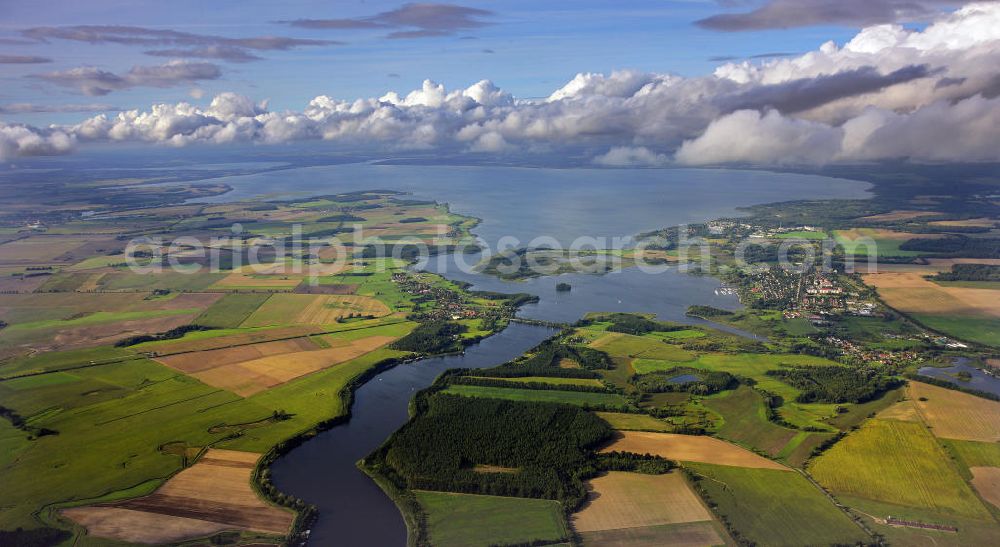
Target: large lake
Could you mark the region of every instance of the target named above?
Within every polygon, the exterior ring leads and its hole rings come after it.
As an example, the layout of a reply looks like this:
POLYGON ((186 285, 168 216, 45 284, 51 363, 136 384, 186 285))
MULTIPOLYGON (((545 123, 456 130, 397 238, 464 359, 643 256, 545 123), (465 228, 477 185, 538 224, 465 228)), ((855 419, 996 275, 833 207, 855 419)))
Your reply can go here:
MULTIPOLYGON (((418 198, 448 202, 454 212, 483 219, 475 231, 492 248, 501 237, 512 236, 524 244, 539 235, 550 236, 567 246, 577 236, 622 237, 657 228, 738 214, 736 207, 797 199, 868 197, 866 183, 803 175, 721 170, 659 170, 537 169, 490 167, 391 166, 358 164, 293 169, 216 179, 232 186, 234 190, 212 201, 258 198, 287 198, 369 189, 410 191, 418 198)), ((355 462, 372 451, 407 420, 408 400, 447 368, 495 366, 517 356, 554 332, 542 327, 514 324, 503 332, 469 348, 464 355, 423 360, 386 371, 358 389, 350 421, 308 441, 272 466, 273 480, 281 490, 317 505, 321 514, 311 536, 313 545, 406 545, 406 530, 398 510, 376 485, 355 467, 355 462)), ((689 304, 705 304, 728 308, 740 306, 734 296, 721 293, 718 279, 687 275, 671 268, 653 276, 634 269, 598 276, 581 274, 508 282, 444 266, 434 260, 427 268, 473 284, 476 289, 538 294, 540 302, 523 307, 521 316, 563 322, 574 321, 588 311, 635 311, 656 313, 661 319, 692 321, 683 315, 689 304), (556 292, 556 282, 570 282, 571 292, 556 292)))

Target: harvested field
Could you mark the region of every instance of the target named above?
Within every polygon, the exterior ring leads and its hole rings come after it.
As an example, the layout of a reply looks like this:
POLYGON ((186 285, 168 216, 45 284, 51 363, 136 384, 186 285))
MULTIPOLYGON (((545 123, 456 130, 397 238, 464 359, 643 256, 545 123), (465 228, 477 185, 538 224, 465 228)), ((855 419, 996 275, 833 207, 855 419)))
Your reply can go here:
POLYGON ((320 348, 307 337, 301 337, 262 343, 245 345, 228 348, 196 352, 183 353, 161 357, 158 360, 165 365, 185 373, 194 373, 213 368, 281 354, 319 350, 320 348))
POLYGON ((988 442, 1000 442, 1000 402, 992 401, 964 393, 919 382, 910 382, 909 393, 917 410, 935 436, 942 438, 988 442), (928 399, 921 402, 920 397, 928 399))
POLYGON ((930 221, 928 224, 935 226, 954 227, 992 227, 997 223, 994 220, 984 217, 960 220, 950 220, 930 221))
POLYGON ((938 215, 940 213, 930 211, 897 210, 886 213, 861 217, 857 220, 876 222, 889 222, 901 220, 906 220, 928 216, 938 215))
POLYGON ((355 358, 391 343, 397 338, 388 336, 372 336, 348 341, 339 340, 334 347, 321 349, 307 338, 300 338, 203 352, 175 355, 157 358, 161 363, 191 375, 208 385, 228 390, 241 396, 246 397, 297 378, 355 358))
POLYGON ((985 289, 938 285, 926 279, 918 272, 888 272, 863 275, 865 282, 876 287, 880 295, 888 305, 903 312, 920 314, 971 316, 989 318, 1000 318, 1000 291, 985 289))
POLYGON ((689 486, 681 473, 677 472, 659 475, 619 472, 610 472, 605 475, 588 481, 589 496, 582 509, 570 517, 572 526, 579 533, 585 532, 654 526, 664 524, 711 521, 713 517, 700 499, 689 486))
POLYGON ((255 276, 234 272, 215 282, 209 288, 214 290, 231 289, 238 289, 242 288, 249 289, 292 289, 298 285, 302 280, 302 276, 298 276, 292 277, 283 275, 265 276, 255 276))
POLYGON ((1000 468, 996 467, 973 467, 969 469, 973 475, 972 484, 981 497, 996 507, 1000 509, 1000 468))
POLYGON ((31 293, 53 277, 49 275, 37 275, 32 277, 14 276, 6 276, 0 277, 0 292, 7 293, 13 292, 20 293, 31 293))
POLYGON ((138 541, 146 543, 164 543, 196 538, 222 530, 248 530, 262 533, 280 535, 286 534, 294 518, 291 512, 268 504, 258 498, 250 483, 251 473, 260 454, 214 449, 209 449, 203 458, 194 465, 171 478, 152 495, 104 506, 69 509, 63 513, 81 524, 95 526, 87 529, 92 535, 125 541, 138 541))
POLYGON ((703 547, 713 545, 722 545, 726 543, 722 538, 722 534, 717 530, 717 525, 711 522, 686 523, 588 532, 579 534, 585 547, 703 547))
POLYGON ((365 296, 349 295, 278 294, 274 294, 243 322, 243 327, 254 327, 284 324, 307 324, 320 325, 337 323, 338 319, 354 315, 381 317, 389 314, 391 310, 383 303, 373 298, 365 296))
POLYGON ((876 417, 880 419, 886 419, 910 422, 920 422, 920 416, 913 402, 907 400, 896 403, 877 414, 876 417))
POLYGON ((227 524, 115 507, 100 506, 102 507, 81 507, 62 510, 63 515, 86 528, 89 535, 99 538, 114 539, 131 543, 148 544, 157 544, 170 543, 212 535, 233 528, 227 524))
MULTIPOLYGON (((160 356, 179 353, 212 350, 277 340, 301 337, 322 332, 321 328, 304 325, 253 330, 249 330, 226 336, 198 337, 173 341, 165 341, 144 345, 143 349, 155 350, 160 356)), ((206 334, 213 334, 209 330, 206 334)))
MULTIPOLYGON (((58 236, 32 235, 28 237, 8 242, 0 245, 0 263, 9 264, 28 264, 58 262, 60 257, 86 244, 90 236, 58 236)), ((66 262, 74 260, 70 258, 64 261, 66 262)))
POLYGON ((711 437, 665 433, 630 431, 621 431, 615 441, 601 451, 622 451, 642 454, 649 453, 673 460, 698 462, 739 467, 773 469, 790 471, 787 467, 730 443, 711 437))

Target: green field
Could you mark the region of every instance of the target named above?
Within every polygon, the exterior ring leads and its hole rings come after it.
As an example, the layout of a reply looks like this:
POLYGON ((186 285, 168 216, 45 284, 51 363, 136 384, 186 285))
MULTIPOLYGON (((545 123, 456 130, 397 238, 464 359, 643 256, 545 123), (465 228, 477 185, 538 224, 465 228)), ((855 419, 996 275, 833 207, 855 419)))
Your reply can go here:
POLYGON ((52 428, 60 434, 27 441, 23 433, 0 430, 0 459, 16 452, 19 463, 0 474, 0 492, 18 492, 17 500, 0 514, 0 529, 35 526, 31 514, 40 507, 69 499, 85 500, 167 477, 181 468, 181 458, 156 449, 165 443, 181 442, 189 446, 204 446, 213 443, 220 448, 264 452, 276 443, 323 421, 347 412, 339 391, 352 379, 383 359, 398 356, 402 353, 384 349, 243 399, 230 393, 210 387, 149 360, 137 360, 15 380, 0 383, 0 400, 29 418, 31 426, 52 428), (280 408, 293 416, 289 420, 260 422, 280 408), (244 435, 228 440, 223 438, 242 430, 244 435), (89 451, 80 447, 101 447, 89 451))
POLYGON ((467 547, 512 544, 526 544, 536 541, 554 543, 564 541, 569 535, 559 502, 549 500, 423 491, 414 491, 418 501, 426 513, 428 537, 431 544, 444 547, 455 546, 467 547))
POLYGON ((826 238, 826 233, 814 231, 798 230, 800 231, 794 231, 775 234, 774 237, 778 239, 798 239, 821 240, 826 238))
POLYGON ((503 381, 518 383, 540 383, 556 385, 572 385, 595 387, 604 387, 600 380, 589 378, 567 378, 539 376, 528 376, 530 377, 503 378, 503 381))
POLYGON ((758 545, 781 546, 848 544, 871 541, 869 536, 838 508, 817 488, 797 472, 763 469, 753 469, 705 464, 686 463, 687 468, 704 477, 696 483, 717 506, 715 511, 724 516, 741 535, 758 545))
POLYGON ((818 482, 836 494, 929 510, 945 515, 972 518, 989 518, 989 513, 962 478, 946 453, 921 423, 874 419, 867 422, 858 430, 811 462, 808 469, 818 482))
POLYGON ((261 305, 268 299, 269 294, 239 293, 233 293, 225 295, 203 312, 200 316, 195 319, 194 324, 215 328, 236 328, 261 305))
POLYGON ((1000 444, 973 441, 953 440, 948 440, 942 439, 941 441, 952 455, 953 453, 957 461, 966 469, 962 470, 966 472, 968 468, 984 466, 989 467, 1000 467, 1000 444))
POLYGON ((604 420, 613 428, 619 430, 627 430, 650 431, 668 432, 674 429, 672 426, 664 421, 645 414, 610 412, 596 412, 597 416, 604 420))
POLYGON ((546 390, 519 389, 465 385, 449 385, 442 393, 473 397, 478 397, 504 399, 516 401, 530 401, 563 403, 584 406, 599 406, 622 407, 628 406, 627 400, 623 396, 610 393, 546 390))
POLYGON ((858 228, 851 230, 859 235, 852 235, 843 230, 834 230, 834 237, 837 243, 843 247, 846 255, 864 256, 875 254, 880 257, 912 257, 924 255, 932 255, 936 253, 903 250, 899 248, 907 239, 879 237, 880 229, 864 228, 858 228), (874 241, 875 247, 869 250, 861 238, 868 238, 874 241))
POLYGON ((621 357, 655 359, 673 361, 686 361, 696 358, 695 354, 651 336, 637 336, 615 333, 609 342, 599 343, 596 348, 614 357, 621 357))
POLYGON ((723 422, 717 433, 721 437, 765 452, 773 457, 777 456, 796 435, 797 431, 775 425, 767 419, 765 407, 761 396, 750 387, 742 386, 734 391, 728 391, 705 399, 703 405, 722 416, 723 422))
POLYGON ((913 318, 930 328, 945 334, 964 340, 975 342, 994 347, 1000 347, 1000 319, 986 317, 972 316, 942 315, 924 314, 912 314, 913 318))

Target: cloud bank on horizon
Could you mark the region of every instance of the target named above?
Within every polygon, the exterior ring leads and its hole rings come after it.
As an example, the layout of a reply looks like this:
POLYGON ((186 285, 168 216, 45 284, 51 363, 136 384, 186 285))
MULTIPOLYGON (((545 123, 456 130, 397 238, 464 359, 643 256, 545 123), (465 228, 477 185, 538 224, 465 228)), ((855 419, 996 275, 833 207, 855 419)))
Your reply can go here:
MULTIPOLYGON (((0 122, 0 158, 68 153, 81 143, 149 142, 180 146, 234 143, 278 143, 322 139, 334 146, 380 150, 438 150, 449 153, 490 154, 517 160, 571 154, 605 166, 712 165, 716 164, 799 165, 892 160, 919 162, 1000 161, 1000 10, 1000 2, 970 4, 938 17, 921 31, 890 23, 866 27, 844 45, 828 42, 803 55, 719 65, 711 75, 695 78, 623 70, 607 74, 581 73, 543 100, 520 100, 485 79, 464 89, 449 90, 429 80, 404 96, 392 91, 378 97, 345 101, 320 94, 300 111, 270 111, 265 103, 232 93, 220 93, 205 107, 182 102, 95 116, 73 125, 38 127, 0 122)), ((165 85, 166 77, 193 80, 214 77, 206 67, 192 71, 198 64, 175 61, 172 68, 148 73, 51 74, 48 81, 101 95, 121 87, 165 85)), ((949 2, 900 2, 912 6, 949 2)))

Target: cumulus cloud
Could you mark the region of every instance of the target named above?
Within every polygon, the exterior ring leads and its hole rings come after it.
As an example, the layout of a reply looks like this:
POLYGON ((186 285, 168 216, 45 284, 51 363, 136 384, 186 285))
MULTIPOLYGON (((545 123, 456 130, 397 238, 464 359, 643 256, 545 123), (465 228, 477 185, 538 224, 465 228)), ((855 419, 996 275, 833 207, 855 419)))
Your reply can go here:
MULTIPOLYGON (((1000 66, 1000 3, 969 4, 917 31, 893 24, 867 27, 845 44, 825 43, 817 49, 795 57, 724 63, 708 76, 690 77, 625 70, 604 74, 582 72, 544 99, 520 100, 485 79, 465 88, 449 89, 428 79, 419 89, 348 101, 321 94, 298 110, 278 111, 234 93, 219 94, 207 107, 186 103, 153 105, 150 109, 98 115, 71 126, 33 130, 42 138, 57 129, 81 142, 135 141, 181 145, 239 142, 272 143, 300 140, 323 140, 376 150, 417 149, 502 154, 509 158, 553 156, 589 159, 600 165, 655 166, 672 162, 695 165, 745 163, 765 165, 896 160, 914 161, 1000 161, 1000 78, 993 67, 1000 66)), ((122 75, 82 75, 63 85, 91 85, 95 93, 121 87, 121 81, 148 76, 141 70, 122 75)), ((163 86, 177 79, 148 79, 163 86)))
POLYGON ((51 58, 36 56, 6 55, 0 55, 0 64, 39 64, 52 62, 51 58))
POLYGON ((78 25, 54 27, 34 27, 20 31, 23 36, 38 42, 47 42, 51 40, 63 40, 97 44, 112 44, 154 46, 175 46, 170 49, 147 50, 146 55, 197 58, 210 58, 234 62, 245 62, 260 59, 247 51, 287 50, 304 46, 342 45, 340 41, 305 39, 277 36, 264 36, 237 38, 184 32, 175 30, 115 25, 78 25))
POLYGON ((656 153, 645 147, 634 147, 621 146, 611 148, 607 153, 596 156, 593 160, 595 164, 613 167, 652 167, 667 165, 671 159, 665 154, 656 153))
POLYGON ((36 75, 34 77, 59 86, 75 88, 87 95, 96 96, 107 95, 113 91, 137 87, 168 87, 205 80, 218 79, 222 75, 219 67, 211 63, 178 61, 174 60, 162 65, 152 66, 134 66, 126 73, 120 75, 93 67, 82 67, 36 75))
POLYGON ((743 31, 786 28, 833 24, 851 26, 860 26, 903 21, 926 21, 936 17, 941 7, 960 5, 962 0, 769 0, 763 5, 749 12, 719 14, 697 21, 697 25, 709 29, 723 31, 743 31))
POLYGON ((358 29, 403 28, 409 30, 398 30, 386 35, 391 39, 419 38, 451 35, 458 31, 482 27, 491 23, 482 19, 492 16, 493 12, 487 10, 452 4, 436 3, 408 3, 398 8, 366 17, 349 19, 302 19, 280 22, 296 27, 312 29, 335 29, 339 30, 358 29))
POLYGON ((75 147, 75 138, 72 134, 59 130, 42 130, 21 125, 14 125, 0 124, 0 160, 23 156, 54 155, 69 153, 75 147))

